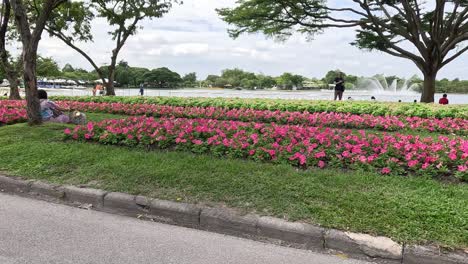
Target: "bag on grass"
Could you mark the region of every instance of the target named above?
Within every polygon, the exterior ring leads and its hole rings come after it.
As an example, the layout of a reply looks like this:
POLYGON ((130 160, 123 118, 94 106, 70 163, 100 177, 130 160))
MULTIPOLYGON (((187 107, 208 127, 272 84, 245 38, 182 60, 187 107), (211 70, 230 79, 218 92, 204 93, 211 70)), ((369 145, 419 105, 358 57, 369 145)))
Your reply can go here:
POLYGON ((84 113, 77 111, 72 111, 69 116, 70 120, 70 123, 77 125, 82 125, 86 124, 86 115, 84 113))

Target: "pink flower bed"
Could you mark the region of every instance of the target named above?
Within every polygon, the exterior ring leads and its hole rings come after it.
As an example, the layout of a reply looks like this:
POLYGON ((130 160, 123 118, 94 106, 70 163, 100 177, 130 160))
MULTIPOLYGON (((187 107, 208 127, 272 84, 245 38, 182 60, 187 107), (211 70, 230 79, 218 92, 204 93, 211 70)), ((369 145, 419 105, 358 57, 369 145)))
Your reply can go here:
POLYGON ((450 133, 460 134, 464 135, 468 133, 468 120, 457 118, 445 118, 441 119, 433 118, 406 117, 390 116, 376 116, 365 114, 361 115, 341 113, 329 113, 323 112, 319 113, 299 112, 277 111, 242 109, 230 109, 211 107, 181 107, 146 104, 99 103, 89 103, 65 101, 58 104, 64 107, 70 107, 82 111, 101 112, 131 115, 150 115, 158 117, 205 118, 224 120, 234 120, 252 122, 273 122, 281 124, 302 124, 312 126, 321 126, 345 128, 356 128, 360 129, 373 128, 388 131, 396 131, 404 129, 409 129, 423 131, 450 133))
POLYGON ((25 109, 21 108, 12 108, 0 107, 0 125, 5 124, 11 124, 15 123, 24 122, 27 120, 27 114, 25 109))
POLYGON ((23 100, 0 100, 0 107, 3 108, 25 108, 26 106, 26 102, 23 100))
POLYGON ((468 152, 468 141, 462 138, 451 139, 441 136, 437 139, 398 134, 377 134, 348 130, 296 125, 283 125, 209 119, 166 118, 156 119, 149 117, 132 117, 124 120, 107 120, 65 130, 66 137, 70 139, 92 141, 108 144, 135 146, 139 145, 160 148, 174 148, 192 151, 196 153, 211 153, 216 155, 292 164, 302 167, 361 169, 379 172, 383 174, 421 174, 434 176, 453 175, 467 180, 468 152))
MULTIPOLYGON (((145 115, 159 117, 202 118, 208 118, 222 120, 233 120, 251 122, 273 122, 281 124, 299 124, 311 126, 321 126, 341 128, 347 128, 366 129, 370 128, 386 131, 397 131, 407 129, 422 131, 446 133, 453 133, 461 135, 468 135, 468 120, 457 118, 445 118, 441 119, 433 118, 408 117, 392 116, 375 116, 367 114, 360 115, 343 113, 330 113, 322 112, 318 113, 300 112, 277 111, 242 109, 229 109, 213 107, 180 107, 149 104, 98 103, 90 102, 58 101, 58 105, 65 108, 70 108, 86 112, 99 112, 130 115, 145 115)), ((24 102, 18 101, 9 101, 5 100, 0 102, 0 106, 15 107, 24 107, 24 102)))

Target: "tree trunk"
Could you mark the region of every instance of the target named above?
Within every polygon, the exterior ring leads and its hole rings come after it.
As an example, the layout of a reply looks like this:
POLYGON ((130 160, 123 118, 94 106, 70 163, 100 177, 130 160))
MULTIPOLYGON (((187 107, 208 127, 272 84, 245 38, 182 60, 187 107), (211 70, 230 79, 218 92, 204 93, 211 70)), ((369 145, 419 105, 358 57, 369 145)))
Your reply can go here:
POLYGON ((435 89, 436 79, 437 73, 424 73, 424 80, 422 93, 421 98, 421 102, 426 103, 433 103, 434 101, 435 89))
POLYGON ((10 92, 9 99, 12 100, 21 100, 21 97, 19 91, 19 84, 18 86, 19 81, 17 77, 15 76, 9 76, 9 74, 6 75, 8 82, 9 80, 10 86, 10 92))
POLYGON ((115 50, 113 50, 111 59, 111 63, 108 67, 108 81, 106 85, 106 95, 111 96, 115 96, 114 82, 115 76, 115 72, 117 56, 117 51, 115 50))
POLYGON ((114 81, 114 70, 109 69, 109 75, 108 82, 106 84, 106 95, 111 96, 115 96, 114 81))
POLYGON ((38 96, 36 72, 36 52, 29 51, 25 48, 23 55, 23 60, 24 74, 23 72, 27 106, 28 123, 31 125, 38 125, 42 123, 42 119, 40 111, 40 104, 38 96))

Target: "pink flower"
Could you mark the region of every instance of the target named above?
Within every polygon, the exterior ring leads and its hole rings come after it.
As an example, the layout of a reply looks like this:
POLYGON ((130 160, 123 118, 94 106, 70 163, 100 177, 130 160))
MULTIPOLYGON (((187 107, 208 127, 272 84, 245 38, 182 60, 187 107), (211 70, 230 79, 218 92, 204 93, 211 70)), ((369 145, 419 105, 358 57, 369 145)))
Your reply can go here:
POLYGON ((67 127, 64 131, 64 132, 66 135, 70 135, 71 134, 71 130, 68 128, 67 127))
POLYGON ((448 157, 452 160, 456 160, 457 158, 457 157, 456 153, 452 151, 452 152, 449 153, 448 157))
POLYGON ((129 134, 128 133, 127 137, 130 141, 131 140, 135 137, 133 135, 129 134))
POLYGON ((90 132, 93 130, 94 126, 92 122, 89 122, 87 125, 87 130, 90 132))
POLYGON ((256 134, 252 134, 250 137, 255 145, 256 144, 258 143, 258 135, 256 134))
POLYGON ((297 152, 293 155, 293 156, 288 159, 291 160, 299 160, 299 164, 302 165, 304 165, 306 162, 306 156, 304 154, 297 152))
POLYGON ((324 168, 326 164, 325 163, 324 161, 320 160, 318 163, 318 167, 320 168, 324 168))
POLYGON ((316 158, 321 158, 326 157, 326 153, 323 151, 317 153, 313 156, 316 158))
POLYGON ((411 167, 413 167, 417 165, 418 163, 418 161, 416 160, 412 160, 408 162, 408 166, 411 167))
POLYGON ((360 156, 359 158, 360 162, 365 163, 367 162, 367 158, 364 156, 360 156))
POLYGON ((381 173, 384 174, 390 174, 391 173, 391 169, 387 167, 383 168, 382 167, 381 173))
POLYGON ((466 172, 468 170, 468 166, 464 165, 459 165, 458 167, 458 171, 462 172, 466 172))
POLYGON ((179 143, 184 143, 188 141, 186 139, 176 138, 175 142, 178 144, 179 143))
POLYGON ((371 163, 371 162, 375 160, 376 156, 377 155, 372 155, 367 157, 367 162, 371 163))
POLYGON ((196 145, 202 145, 203 143, 203 141, 196 139, 197 140, 192 140, 192 144, 193 143, 196 145))
POLYGON ((274 158, 276 154, 276 151, 274 150, 264 150, 273 158, 274 158))

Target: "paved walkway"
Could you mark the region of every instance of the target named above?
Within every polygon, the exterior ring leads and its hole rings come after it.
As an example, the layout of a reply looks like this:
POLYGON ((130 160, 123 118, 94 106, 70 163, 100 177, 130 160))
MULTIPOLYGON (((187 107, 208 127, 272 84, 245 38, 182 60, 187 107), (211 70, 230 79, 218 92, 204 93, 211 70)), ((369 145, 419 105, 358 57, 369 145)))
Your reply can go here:
POLYGON ((363 264, 367 262, 342 259, 335 256, 324 255, 247 240, 213 233, 139 220, 132 218, 91 211, 14 196, 0 193, 0 264, 56 264, 79 263, 94 264, 146 263, 209 264, 236 263, 275 264, 279 263, 336 264, 363 264))

